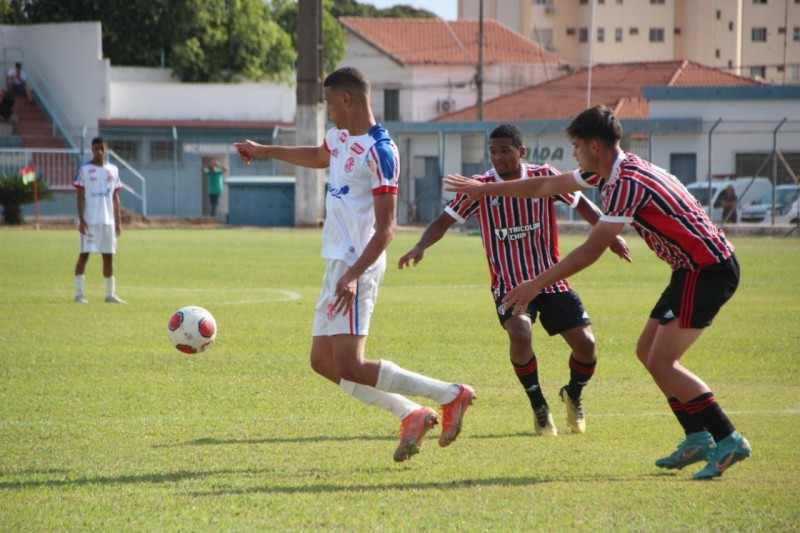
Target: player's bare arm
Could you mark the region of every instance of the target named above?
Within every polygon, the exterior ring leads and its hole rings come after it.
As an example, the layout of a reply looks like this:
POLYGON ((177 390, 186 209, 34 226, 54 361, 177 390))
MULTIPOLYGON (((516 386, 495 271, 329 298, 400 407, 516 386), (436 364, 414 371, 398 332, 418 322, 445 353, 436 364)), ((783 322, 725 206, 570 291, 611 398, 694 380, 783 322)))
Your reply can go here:
POLYGON ((552 267, 548 269, 535 279, 523 282, 509 292, 503 299, 503 303, 515 314, 523 313, 530 302, 546 287, 559 280, 564 279, 583 270, 595 262, 610 245, 622 230, 624 224, 599 221, 593 228, 585 242, 571 252, 552 267))
POLYGON ((246 166, 254 159, 274 158, 295 165, 310 168, 328 168, 330 161, 330 155, 324 145, 316 146, 288 146, 266 145, 249 140, 233 144, 246 166))
POLYGON ((334 312, 345 314, 352 308, 356 298, 357 280, 380 256, 392 241, 396 225, 396 212, 397 198, 395 194, 385 193, 373 197, 376 220, 375 232, 366 246, 361 255, 339 280, 336 287, 336 299, 334 303, 334 312))
POLYGON ((415 266, 423 259, 425 250, 440 240, 445 235, 447 231, 456 221, 452 216, 445 212, 443 212, 426 228, 417 244, 403 256, 398 260, 398 268, 402 269, 413 264, 415 266))
POLYGON ((113 195, 113 208, 115 223, 115 233, 118 238, 121 234, 122 229, 121 226, 121 215, 119 197, 119 191, 115 191, 113 195))
MULTIPOLYGON (((581 216, 585 220, 590 224, 594 226, 600 220, 601 212, 594 203, 585 196, 581 195, 580 199, 575 209, 581 216)), ((621 235, 617 235, 609 248, 614 254, 630 263, 632 262, 630 251, 625 240, 621 235)))
POLYGON ((578 191, 581 187, 571 173, 554 176, 541 177, 534 180, 513 180, 498 182, 480 182, 457 174, 449 175, 443 179, 446 191, 466 194, 470 200, 474 201, 485 195, 538 198, 578 191))
POLYGON ((88 232, 88 226, 85 220, 84 214, 85 202, 85 191, 82 187, 77 190, 77 208, 79 220, 79 233, 85 236, 88 232))

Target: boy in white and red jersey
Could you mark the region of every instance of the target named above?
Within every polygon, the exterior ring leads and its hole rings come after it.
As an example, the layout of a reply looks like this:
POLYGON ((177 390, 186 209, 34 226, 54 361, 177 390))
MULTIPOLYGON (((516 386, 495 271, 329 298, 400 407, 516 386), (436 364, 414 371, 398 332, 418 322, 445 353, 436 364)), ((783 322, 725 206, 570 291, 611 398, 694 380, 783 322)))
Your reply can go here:
POLYGON ((99 136, 92 140, 92 160, 80 166, 73 184, 77 191, 77 209, 79 220, 79 256, 74 270, 76 295, 73 300, 77 303, 89 303, 84 295, 85 269, 90 253, 101 253, 103 263, 103 274, 105 282, 105 303, 126 303, 115 294, 115 280, 113 268, 113 256, 116 250, 117 239, 121 233, 121 223, 119 197, 121 186, 118 167, 106 161, 107 143, 99 136))
MULTIPOLYGON (((440 240, 456 222, 464 223, 470 217, 477 217, 490 272, 492 294, 500 323, 507 332, 510 344, 509 353, 514 372, 527 395, 534 414, 534 427, 536 435, 557 436, 557 429, 539 382, 538 363, 532 344, 531 327, 539 315, 543 326, 550 336, 560 334, 572 350, 569 358, 570 380, 558 393, 567 409, 567 423, 573 433, 584 433, 586 428, 582 400, 582 391, 594 374, 596 363, 595 342, 590 326, 591 322, 578 295, 566 279, 561 279, 544 288, 539 296, 521 314, 514 314, 501 302, 506 294, 520 283, 533 278, 559 261, 559 254, 555 202, 563 202, 574 208, 588 223, 595 224, 601 215, 593 203, 579 192, 544 198, 524 198, 485 196, 473 201, 463 194, 457 195, 445 208, 444 212, 428 225, 417 244, 399 260, 398 267, 415 266, 423 259, 425 250, 440 240)), ((516 180, 527 180, 559 173, 552 167, 522 163, 525 153, 522 130, 513 124, 501 124, 490 133, 489 150, 493 168, 475 180, 486 183, 516 180)), ((614 252, 630 261, 628 249, 623 239, 619 236, 611 247, 614 252)))
POLYGON ((246 164, 254 157, 274 158, 294 164, 314 168, 329 168, 329 180, 326 187, 326 216, 323 228, 322 256, 326 261, 326 270, 315 312, 310 360, 313 369, 362 402, 388 410, 401 420, 400 442, 394 454, 394 461, 401 462, 416 454, 426 433, 439 422, 436 411, 413 402, 401 394, 427 397, 440 404, 443 418, 439 445, 445 448, 455 440, 461 429, 464 414, 476 395, 468 385, 444 382, 408 371, 388 361, 365 359, 365 349, 371 316, 386 266, 385 250, 392 239, 396 225, 396 206, 399 169, 398 149, 386 130, 374 120, 369 101, 370 93, 369 82, 358 69, 346 67, 329 74, 323 84, 328 116, 335 127, 329 130, 320 146, 283 147, 246 141, 234 144, 246 164))
POLYGON ((637 355, 667 399, 686 436, 673 453, 656 461, 658 467, 676 469, 705 460, 707 465, 694 475, 694 480, 718 477, 733 464, 751 456, 751 445, 735 428, 706 384, 680 363, 681 357, 712 321, 724 303, 732 297, 739 283, 739 267, 732 246, 718 227, 714 226, 699 203, 674 176, 665 170, 621 149, 622 128, 613 111, 605 106, 595 106, 581 113, 567 128, 580 169, 572 173, 538 180, 484 184, 458 176, 446 177, 447 188, 475 198, 488 194, 538 197, 564 193, 588 187, 599 187, 603 202, 603 215, 584 243, 535 279, 520 284, 503 299, 518 314, 547 286, 594 263, 627 223, 631 224, 656 255, 672 267, 672 279, 653 309, 637 344, 637 355))

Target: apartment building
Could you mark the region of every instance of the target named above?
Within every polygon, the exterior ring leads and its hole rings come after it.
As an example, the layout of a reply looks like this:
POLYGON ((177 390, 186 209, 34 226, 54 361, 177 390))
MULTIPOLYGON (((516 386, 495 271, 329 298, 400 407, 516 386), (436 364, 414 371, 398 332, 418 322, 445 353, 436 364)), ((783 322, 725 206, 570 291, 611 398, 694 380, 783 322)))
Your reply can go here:
POLYGON ((688 60, 773 84, 800 84, 800 0, 458 0, 458 19, 479 19, 479 5, 483 4, 484 18, 498 20, 574 67, 583 67, 589 64, 640 61, 688 60))

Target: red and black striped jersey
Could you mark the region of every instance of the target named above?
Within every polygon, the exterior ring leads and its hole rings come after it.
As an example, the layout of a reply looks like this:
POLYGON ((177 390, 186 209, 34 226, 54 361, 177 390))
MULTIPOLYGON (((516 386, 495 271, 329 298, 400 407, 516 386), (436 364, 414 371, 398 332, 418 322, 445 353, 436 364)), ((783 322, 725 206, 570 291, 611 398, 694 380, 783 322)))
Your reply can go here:
MULTIPOLYGON (((459 194, 446 206, 445 211, 461 223, 472 217, 477 216, 491 275, 492 290, 496 298, 505 294, 522 282, 532 279, 558 262, 559 252, 555 202, 560 201, 574 207, 580 199, 580 192, 544 198, 522 198, 495 196, 485 196, 471 203, 464 194, 459 194)), ((534 179, 538 176, 556 175, 560 173, 549 165, 539 166, 522 164, 521 179, 534 179)), ((561 280, 546 288, 543 292, 549 293, 566 292, 570 287, 566 280, 561 280)), ((482 182, 502 181, 492 169, 483 175, 473 177, 482 182)))
POLYGON ((602 221, 629 223, 636 230, 658 257, 670 265, 673 270, 682 269, 692 270, 724 261, 732 255, 733 247, 720 228, 713 224, 698 201, 688 191, 678 179, 667 171, 630 153, 622 152, 614 163, 611 176, 607 181, 598 174, 574 172, 575 178, 584 187, 598 187, 602 198, 602 221))

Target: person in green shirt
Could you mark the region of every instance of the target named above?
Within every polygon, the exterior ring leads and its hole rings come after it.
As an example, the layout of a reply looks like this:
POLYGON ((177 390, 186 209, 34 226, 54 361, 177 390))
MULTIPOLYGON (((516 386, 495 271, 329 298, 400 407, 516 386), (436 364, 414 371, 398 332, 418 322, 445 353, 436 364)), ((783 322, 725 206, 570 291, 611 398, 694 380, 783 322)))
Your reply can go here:
POLYGON ((208 192, 211 208, 211 216, 215 217, 220 196, 223 190, 223 176, 229 169, 223 165, 218 160, 214 159, 204 168, 204 172, 208 179, 208 192))

